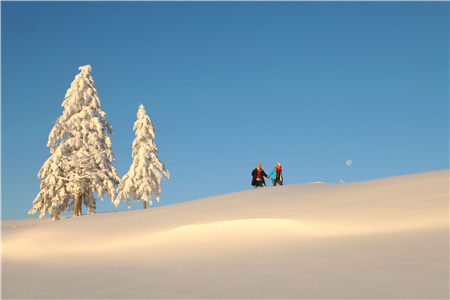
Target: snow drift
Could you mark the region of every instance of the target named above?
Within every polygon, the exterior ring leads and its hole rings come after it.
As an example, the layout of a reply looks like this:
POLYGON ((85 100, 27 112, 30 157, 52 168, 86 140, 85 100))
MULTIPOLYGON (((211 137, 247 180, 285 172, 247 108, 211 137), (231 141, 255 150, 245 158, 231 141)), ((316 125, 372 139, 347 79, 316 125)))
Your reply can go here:
POLYGON ((317 183, 290 185, 241 192, 146 210, 83 216, 50 223, 49 219, 2 221, 2 295, 3 299, 26 298, 119 298, 123 299, 206 298, 281 298, 285 299, 324 298, 375 298, 379 299, 432 298, 449 299, 449 170, 443 170, 361 182, 334 184, 317 183))

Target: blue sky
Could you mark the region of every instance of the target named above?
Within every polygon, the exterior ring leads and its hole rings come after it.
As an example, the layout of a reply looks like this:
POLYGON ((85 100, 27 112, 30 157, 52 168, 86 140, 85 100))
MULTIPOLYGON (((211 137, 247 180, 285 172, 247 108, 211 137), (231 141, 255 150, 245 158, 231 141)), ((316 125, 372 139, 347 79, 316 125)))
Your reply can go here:
MULTIPOLYGON (((39 189, 38 172, 50 153, 46 143, 54 122, 62 113, 61 103, 80 66, 90 64, 103 109, 114 130, 112 141, 119 177, 127 172, 131 163, 131 145, 134 138, 133 126, 140 103, 144 104, 157 132, 155 141, 160 151, 159 156, 171 173, 171 178, 162 182, 161 202, 153 206, 167 205, 251 188, 251 172, 259 162, 268 173, 278 161, 283 165, 285 185, 318 181, 335 183, 341 180, 352 182, 449 168, 449 2, 91 2, 1 2, 1 62, 2 220, 36 218, 27 214, 39 189), (350 167, 345 164, 348 158, 354 162, 350 167)), ((98 212, 126 210, 125 204, 116 208, 106 199, 98 202, 98 212)), ((131 209, 141 209, 143 203, 133 203, 131 209)))

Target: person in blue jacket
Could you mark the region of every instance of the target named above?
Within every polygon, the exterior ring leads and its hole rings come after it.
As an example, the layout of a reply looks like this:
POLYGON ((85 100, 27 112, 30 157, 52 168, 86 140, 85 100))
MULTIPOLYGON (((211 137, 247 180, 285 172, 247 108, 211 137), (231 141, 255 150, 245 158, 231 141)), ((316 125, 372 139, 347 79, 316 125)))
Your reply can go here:
POLYGON ((272 180, 273 186, 276 186, 277 182, 279 185, 283 185, 282 167, 280 163, 277 163, 270 173, 268 177, 272 180))

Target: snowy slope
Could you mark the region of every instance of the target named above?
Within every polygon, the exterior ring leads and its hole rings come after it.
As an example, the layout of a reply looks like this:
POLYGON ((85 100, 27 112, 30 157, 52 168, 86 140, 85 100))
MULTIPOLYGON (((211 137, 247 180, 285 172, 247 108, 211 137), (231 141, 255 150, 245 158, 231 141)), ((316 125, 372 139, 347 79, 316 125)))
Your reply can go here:
POLYGON ((365 299, 434 298, 449 299, 449 267, 449 170, 443 170, 361 182, 334 184, 316 183, 291 185, 239 192, 180 204, 137 211, 99 214, 66 219, 50 223, 45 220, 2 221, 2 298, 43 298, 47 299, 90 298, 150 299, 155 298, 234 298, 274 298, 365 299))

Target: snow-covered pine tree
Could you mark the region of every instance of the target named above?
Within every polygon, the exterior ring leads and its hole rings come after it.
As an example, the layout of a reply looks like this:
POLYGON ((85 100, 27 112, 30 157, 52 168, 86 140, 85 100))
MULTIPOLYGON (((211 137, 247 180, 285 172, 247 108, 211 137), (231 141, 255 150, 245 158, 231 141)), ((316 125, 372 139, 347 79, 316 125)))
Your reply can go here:
POLYGON ((90 65, 79 67, 80 72, 75 78, 65 96, 62 106, 64 110, 62 115, 57 120, 49 135, 47 146, 52 154, 43 165, 37 176, 42 179, 39 193, 33 202, 33 206, 29 214, 40 212, 40 218, 44 217, 48 211, 53 220, 59 220, 61 212, 73 210, 74 216, 81 215, 81 202, 87 207, 89 215, 96 212, 96 199, 93 193, 98 193, 102 200, 106 192, 114 201, 115 188, 120 181, 113 163, 115 159, 111 149, 111 142, 108 134, 113 135, 112 128, 106 118, 106 114, 101 110, 99 97, 90 73, 92 69, 90 65))
POLYGON ((143 200, 143 206, 145 210, 148 201, 152 206, 151 196, 154 195, 159 203, 159 196, 161 192, 161 178, 170 178, 170 173, 161 161, 157 155, 158 149, 154 141, 156 132, 154 126, 146 112, 145 108, 141 103, 137 115, 137 119, 133 127, 136 137, 133 142, 132 151, 133 162, 127 174, 123 178, 117 189, 117 196, 115 199, 115 204, 117 207, 122 200, 130 206, 130 198, 133 197, 133 201, 138 201, 143 200))

